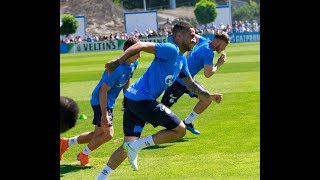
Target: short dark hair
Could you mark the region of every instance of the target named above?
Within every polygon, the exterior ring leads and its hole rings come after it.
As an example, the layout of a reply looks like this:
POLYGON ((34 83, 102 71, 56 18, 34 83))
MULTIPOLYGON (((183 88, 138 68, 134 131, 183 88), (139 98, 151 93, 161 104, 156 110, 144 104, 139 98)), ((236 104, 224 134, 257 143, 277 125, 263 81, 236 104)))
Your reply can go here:
POLYGON ((173 28, 172 30, 173 36, 174 39, 175 37, 177 32, 180 32, 184 34, 189 31, 190 28, 194 28, 193 27, 190 23, 183 21, 179 21, 181 22, 176 23, 173 28))
POLYGON ((78 120, 79 108, 76 102, 71 98, 63 96, 60 96, 60 133, 66 132, 66 131, 75 126, 76 122, 77 118, 78 120))
POLYGON ((225 41, 227 45, 228 44, 230 43, 230 38, 228 34, 224 31, 216 31, 215 35, 214 36, 214 37, 225 41))
POLYGON ((134 44, 140 41, 137 37, 133 36, 132 36, 128 38, 125 42, 123 46, 123 51, 124 51, 134 44))

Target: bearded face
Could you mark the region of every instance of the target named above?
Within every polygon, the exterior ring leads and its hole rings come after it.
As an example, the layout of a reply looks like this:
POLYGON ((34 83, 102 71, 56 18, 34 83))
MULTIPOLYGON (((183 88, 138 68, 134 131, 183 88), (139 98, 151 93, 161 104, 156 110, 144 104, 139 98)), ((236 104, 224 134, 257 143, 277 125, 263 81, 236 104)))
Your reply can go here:
POLYGON ((185 33, 183 37, 182 43, 181 44, 183 48, 187 51, 193 50, 192 49, 193 47, 196 43, 195 33, 195 29, 194 28, 190 28, 189 31, 190 32, 185 33))

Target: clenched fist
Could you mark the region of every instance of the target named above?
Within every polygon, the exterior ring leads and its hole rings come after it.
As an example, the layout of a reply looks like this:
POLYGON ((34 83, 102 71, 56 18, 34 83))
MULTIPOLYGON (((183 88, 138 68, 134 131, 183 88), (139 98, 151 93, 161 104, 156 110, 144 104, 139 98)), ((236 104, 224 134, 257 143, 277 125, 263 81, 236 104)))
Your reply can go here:
POLYGON ((216 94, 211 94, 210 97, 211 100, 216 102, 219 103, 222 101, 223 95, 224 94, 214 93, 216 94))

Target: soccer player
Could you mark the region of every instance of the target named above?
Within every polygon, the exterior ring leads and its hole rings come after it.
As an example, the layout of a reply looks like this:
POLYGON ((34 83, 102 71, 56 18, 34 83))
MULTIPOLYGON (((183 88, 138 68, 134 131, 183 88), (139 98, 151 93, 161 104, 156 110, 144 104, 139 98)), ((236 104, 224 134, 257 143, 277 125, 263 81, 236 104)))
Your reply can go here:
POLYGON ((79 110, 79 108, 77 104, 72 98, 63 96, 60 96, 60 133, 63 133, 70 129, 74 127, 78 118, 79 110))
MULTIPOLYGON (((92 93, 90 103, 92 107, 94 113, 94 117, 92 122, 95 126, 94 132, 85 132, 81 134, 71 138, 60 138, 60 161, 64 152, 71 146, 77 144, 81 144, 88 143, 88 145, 78 154, 77 159, 80 163, 81 166, 89 166, 89 155, 92 151, 96 149, 104 143, 112 139, 114 132, 112 124, 113 118, 113 110, 115 102, 121 90, 125 91, 129 87, 130 81, 134 71, 137 67, 138 63, 138 58, 140 57, 140 53, 138 52, 132 56, 125 58, 117 69, 113 73, 107 74, 105 70, 99 82, 96 86, 92 93)), ((134 37, 129 37, 124 44, 123 49, 124 51, 134 44, 136 44, 139 40, 134 37)))
MULTIPOLYGON (((212 41, 208 41, 203 37, 196 35, 197 40, 198 44, 188 55, 187 60, 189 70, 192 77, 194 77, 200 70, 204 69, 204 76, 207 78, 211 77, 226 60, 226 54, 224 51, 227 46, 230 42, 230 38, 226 32, 222 31, 218 31, 214 36, 214 38, 212 41), (216 51, 219 55, 222 51, 222 54, 215 65, 214 65, 213 61, 214 57, 214 51, 216 51)), ((186 128, 194 134, 200 134, 200 131, 196 130, 192 122, 203 112, 208 108, 212 101, 205 99, 201 99, 196 95, 188 90, 185 84, 182 79, 178 77, 175 81, 165 92, 160 102, 170 108, 173 104, 177 102, 180 97, 185 93, 189 95, 191 98, 196 97, 199 99, 198 103, 194 107, 192 111, 189 115, 184 121, 186 128)), ((200 86, 202 85, 197 82, 200 86)))
POLYGON ((219 103, 222 99, 222 94, 212 94, 194 82, 188 69, 186 59, 183 54, 187 51, 190 51, 196 42, 195 34, 195 30, 188 22, 179 22, 172 28, 174 43, 165 43, 139 42, 132 46, 124 52, 115 60, 106 63, 106 71, 111 72, 128 57, 141 51, 154 54, 154 58, 151 64, 141 77, 127 89, 124 95, 124 113, 123 118, 124 142, 111 156, 109 160, 96 179, 100 180, 108 178, 113 171, 128 157, 131 164, 134 170, 138 170, 137 160, 139 151, 146 147, 175 141, 186 135, 186 129, 184 123, 169 109, 165 106, 155 100, 175 81, 178 76, 183 79, 188 89, 192 92, 198 95, 200 99, 205 99, 219 103), (147 121, 154 127, 161 126, 165 128, 152 135, 140 139, 141 133, 147 121))

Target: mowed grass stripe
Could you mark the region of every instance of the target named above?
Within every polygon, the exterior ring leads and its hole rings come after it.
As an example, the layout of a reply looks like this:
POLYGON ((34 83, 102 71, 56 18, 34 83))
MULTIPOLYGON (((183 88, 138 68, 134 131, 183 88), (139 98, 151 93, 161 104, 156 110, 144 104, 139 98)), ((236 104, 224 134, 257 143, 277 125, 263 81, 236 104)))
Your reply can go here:
MULTIPOLYGON (((87 53, 77 53, 61 54, 60 56, 60 60, 61 68, 63 68, 69 66, 78 66, 95 65, 93 64, 99 65, 101 62, 104 67, 104 64, 110 60, 112 60, 119 56, 122 52, 122 50, 116 50, 112 51, 95 52, 87 53)), ((244 61, 251 61, 246 58, 242 60, 241 61, 241 56, 258 56, 260 55, 260 51, 256 51, 258 47, 259 49, 260 43, 246 43, 244 47, 241 43, 230 43, 227 48, 226 50, 228 59, 227 58, 227 62, 233 62, 235 59, 237 62, 244 61)), ((154 57, 154 55, 145 52, 141 52, 141 57, 138 62, 146 62, 148 66, 154 57)), ((216 61, 220 55, 215 52, 215 63, 216 61)), ((251 59, 255 61, 259 60, 259 58, 258 58, 254 58, 256 59, 251 59)))
POLYGON ((120 50, 114 50, 110 51, 104 51, 88 52, 70 53, 64 54, 60 54, 60 59, 70 60, 65 62, 66 64, 68 63, 72 63, 73 61, 82 60, 80 61, 93 59, 108 58, 106 57, 111 58, 114 56, 115 57, 119 55, 119 51, 122 51, 120 50))
MULTIPOLYGON (((255 50, 250 50, 240 51, 236 51, 228 46, 226 49, 227 57, 231 57, 230 58, 232 57, 245 56, 260 55, 260 52, 258 52, 255 50)), ((214 55, 219 55, 220 58, 220 55, 219 54, 215 52, 216 54, 214 55)))
MULTIPOLYGON (((101 77, 102 74, 105 69, 103 68, 105 67, 100 67, 99 70, 91 71, 88 69, 87 71, 79 67, 74 66, 73 69, 77 70, 75 71, 70 72, 71 68, 71 66, 69 70, 65 72, 61 70, 60 77, 60 82, 73 82, 86 81, 95 80, 101 77), (79 70, 78 72, 78 69, 82 69, 81 71, 79 70)), ((228 73, 241 72, 260 71, 260 62, 242 62, 240 63, 227 63, 220 67, 218 75, 219 74, 228 73)), ((140 76, 146 71, 146 68, 142 67, 139 65, 137 69, 135 70, 134 74, 139 77, 140 76)), ((199 74, 203 75, 203 71, 202 69, 199 73, 199 74)))
POLYGON ((194 78, 199 82, 207 89, 211 92, 231 93, 234 92, 253 92, 260 91, 260 86, 256 84, 260 82, 260 73, 257 71, 253 71, 251 72, 247 72, 225 73, 219 73, 212 75, 214 76, 210 78, 206 78, 202 75, 197 74, 194 78))
MULTIPOLYGON (((62 64, 60 64, 60 74, 70 73, 77 72, 82 72, 86 73, 88 71, 99 71, 103 72, 104 69, 105 71, 105 63, 109 61, 104 60, 98 63, 86 62, 88 63, 80 65, 72 64, 72 66, 66 66, 62 64)), ((150 66, 151 62, 151 60, 147 61, 144 61, 143 58, 139 58, 139 60, 138 69, 142 68, 146 68, 145 69, 150 66)))
POLYGON ((64 73, 60 73, 60 83, 67 82, 79 82, 83 81, 98 80, 102 77, 102 70, 98 71, 90 71, 80 72, 64 73))
MULTIPOLYGON (((105 60, 104 60, 94 63, 88 63, 80 65, 72 65, 60 67, 60 69, 61 73, 78 72, 95 71, 101 70, 101 71, 105 70, 105 63, 109 61, 105 60)), ((145 68, 145 69, 149 67, 151 63, 151 60, 143 62, 142 58, 139 58, 139 61, 138 68, 145 68)))
MULTIPOLYGON (((71 54, 65 54, 64 56, 60 56, 60 63, 62 68, 70 66, 77 66, 94 65, 98 65, 102 63, 103 65, 107 62, 114 59, 120 55, 123 51, 121 50, 116 50, 114 51, 96 52, 92 52, 92 55, 85 53, 80 53, 79 57, 75 55, 71 54)), ((140 52, 141 57, 139 58, 139 62, 143 62, 150 63, 154 56, 155 55, 144 52, 140 52)))
MULTIPOLYGON (((60 73, 60 83, 71 82, 91 81, 96 81, 100 79, 105 69, 103 67, 103 69, 96 71, 84 71, 76 72, 60 73)), ((138 77, 142 75, 146 69, 147 68, 141 68, 138 67, 135 71, 133 77, 138 77)))
POLYGON ((229 73, 242 72, 259 71, 260 71, 260 62, 243 62, 239 63, 227 63, 222 66, 219 69, 219 73, 229 73))
POLYGON ((260 51, 260 42, 249 42, 245 43, 231 43, 228 45, 228 49, 230 48, 235 51, 243 51, 254 50, 258 50, 259 53, 260 51))
MULTIPOLYGON (((201 74, 196 75, 195 78, 196 80, 205 86, 205 88, 212 92, 230 93, 235 92, 260 91, 260 86, 257 86, 257 84, 260 80, 260 73, 256 71, 251 72, 227 73, 221 74, 217 73, 210 78, 206 78, 201 74)), ((89 81, 73 81, 70 79, 66 79, 70 81, 65 81, 60 83, 60 92, 63 92, 64 95, 73 97, 77 100, 83 100, 90 99, 91 93, 94 88, 100 79, 101 74, 97 73, 98 74, 92 76, 89 81)), ((139 76, 137 73, 131 80, 131 82, 135 82, 139 76)), ((120 94, 118 98, 122 99, 122 94, 120 94)), ((84 73, 83 76, 87 76, 84 73)), ((76 77, 72 78, 76 80, 76 77)), ((185 94, 184 96, 189 96, 185 94)))
MULTIPOLYGON (((220 67, 222 67, 226 64, 234 63, 247 62, 260 62, 260 55, 247 55, 235 56, 231 56, 231 58, 229 53, 227 53, 227 59, 225 63, 220 67)), ((217 62, 219 57, 221 56, 219 55, 215 55, 218 57, 215 57, 214 63, 216 63, 217 62)))

